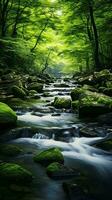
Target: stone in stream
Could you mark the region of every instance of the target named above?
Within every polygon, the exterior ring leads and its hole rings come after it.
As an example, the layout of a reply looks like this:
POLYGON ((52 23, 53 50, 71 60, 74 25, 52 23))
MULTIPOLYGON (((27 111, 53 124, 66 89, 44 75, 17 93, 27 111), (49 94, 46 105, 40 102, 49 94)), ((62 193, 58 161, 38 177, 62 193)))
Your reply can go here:
POLYGON ((46 171, 48 175, 49 176, 54 179, 58 179, 69 178, 73 177, 72 178, 76 176, 79 176, 79 172, 74 169, 70 168, 67 167, 62 164, 58 163, 59 162, 56 162, 52 163, 49 165, 48 166, 46 169, 46 171))
POLYGON ((0 163, 0 186, 2 182, 2 184, 5 184, 13 184, 11 183, 22 185, 26 185, 30 184, 32 180, 32 176, 31 172, 30 172, 26 169, 17 164, 11 163, 0 163))
POLYGON ((22 137, 32 137, 37 131, 37 130, 30 127, 21 127, 19 128, 15 128, 6 133, 2 134, 0 137, 0 141, 3 142, 7 142, 7 141, 16 139, 22 137))
POLYGON ((16 124, 17 118, 16 114, 7 104, 0 102, 0 127, 8 128, 8 126, 14 126, 16 124))
POLYGON ((52 149, 45 150, 39 154, 34 155, 34 158, 33 158, 35 162, 39 163, 45 166, 47 166, 52 163, 55 162, 59 162, 57 163, 63 164, 64 162, 64 158, 59 148, 50 148, 52 149))
POLYGON ((20 87, 14 85, 13 87, 12 85, 11 91, 12 89, 12 93, 14 96, 15 97, 24 99, 26 97, 26 93, 24 88, 20 88, 20 87))
POLYGON ((101 124, 112 125, 112 112, 110 113, 109 113, 102 115, 97 118, 99 124, 101 124))
POLYGON ((35 90, 40 93, 43 91, 43 84, 35 82, 28 85, 28 87, 29 90, 35 90))
POLYGON ((3 156, 8 156, 9 157, 16 156, 23 152, 21 148, 15 145, 9 144, 0 144, 0 155, 3 156))
POLYGON ((58 83, 60 84, 56 83, 55 82, 54 87, 58 87, 61 88, 62 87, 63 88, 70 87, 68 84, 64 83, 58 83))
POLYGON ((95 146, 101 149, 112 152, 112 139, 107 140, 109 141, 104 141, 97 144, 95 146))
POLYGON ((75 183, 68 182, 64 182, 63 184, 63 188, 69 200, 74 200, 74 196, 75 198, 75 200, 91 200, 93 199, 88 199, 87 195, 85 193, 80 186, 79 186, 75 183))
POLYGON ((83 105, 79 106, 79 117, 82 118, 89 118, 89 117, 93 118, 98 116, 102 114, 109 113, 111 110, 112 112, 112 108, 107 105, 102 104, 98 104, 90 103, 92 104, 83 105))
POLYGON ((54 107, 58 109, 63 109, 61 108, 70 109, 71 107, 71 99, 65 98, 61 98, 55 97, 53 104, 54 107))
POLYGON ((92 127, 90 127, 86 126, 86 127, 81 128, 79 134, 81 135, 79 136, 90 137, 97 137, 98 135, 98 133, 94 131, 96 130, 92 127))

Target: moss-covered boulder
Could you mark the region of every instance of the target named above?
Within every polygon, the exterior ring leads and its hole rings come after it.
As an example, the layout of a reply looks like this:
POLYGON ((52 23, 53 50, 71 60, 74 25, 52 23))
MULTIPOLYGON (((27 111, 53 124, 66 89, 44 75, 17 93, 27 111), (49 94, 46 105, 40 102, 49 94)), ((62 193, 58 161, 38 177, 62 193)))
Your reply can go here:
POLYGON ((28 89, 33 90, 35 90, 40 93, 43 91, 43 84, 39 83, 31 83, 28 87, 28 89))
POLYGON ((60 98, 56 97, 54 100, 53 105, 55 108, 60 109, 65 108, 66 109, 70 109, 71 107, 71 99, 64 98, 60 98))
POLYGON ((79 174, 77 171, 67 167, 62 164, 58 163, 59 162, 56 162, 52 163, 49 165, 48 166, 46 169, 46 171, 48 175, 49 176, 55 179, 69 178, 70 177, 75 176, 79 174))
POLYGON ((74 101, 79 100, 79 99, 84 97, 85 95, 85 89, 81 88, 75 88, 71 91, 71 95, 72 101, 74 101))
POLYGON ((87 91, 85 92, 86 96, 84 98, 80 99, 79 104, 79 116, 82 117, 96 117, 103 114, 108 113, 112 111, 112 99, 109 97, 108 96, 93 92, 87 91))
POLYGON ((110 140, 99 143, 96 145, 97 147, 107 151, 112 151, 112 139, 110 139, 110 140))
POLYGON ((1 163, 0 166, 0 182, 13 183, 22 185, 23 184, 27 184, 31 183, 32 177, 32 176, 31 172, 30 172, 24 168, 17 164, 11 163, 1 163))
POLYGON ((75 100, 77 101, 72 101, 72 110, 74 111, 78 110, 80 102, 78 101, 80 100, 75 100))
POLYGON ((55 162, 57 162, 63 164, 64 162, 64 158, 60 150, 58 149, 60 148, 53 148, 46 150, 42 152, 39 154, 35 155, 33 159, 34 159, 34 161, 41 164, 45 166, 47 166, 52 163, 55 162))
POLYGON ((22 89, 24 88, 20 88, 17 86, 12 86, 11 91, 12 89, 12 93, 15 97, 24 99, 26 96, 26 92, 22 89))
POLYGON ((17 118, 16 114, 7 104, 0 102, 0 127, 2 127, 11 126, 16 124, 17 118))
POLYGON ((15 145, 7 144, 2 145, 4 144, 0 144, 0 155, 3 156, 10 156, 8 157, 13 156, 15 156, 21 153, 22 153, 22 149, 19 147, 15 145))

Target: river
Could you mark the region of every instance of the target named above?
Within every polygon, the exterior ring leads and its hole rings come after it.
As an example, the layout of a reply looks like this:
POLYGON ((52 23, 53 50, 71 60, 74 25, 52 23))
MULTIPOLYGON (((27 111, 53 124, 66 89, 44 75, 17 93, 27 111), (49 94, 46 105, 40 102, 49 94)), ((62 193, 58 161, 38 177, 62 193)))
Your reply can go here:
MULTIPOLYGON (((39 151, 53 147, 60 147, 64 156, 66 166, 73 167, 77 169, 85 171, 91 179, 96 181, 96 189, 98 192, 98 198, 105 199, 111 199, 112 173, 112 154, 103 150, 97 148, 93 145, 102 140, 106 140, 108 136, 93 137, 93 138, 80 137, 79 132, 80 127, 86 126, 86 123, 79 120, 77 114, 78 113, 72 113, 71 110, 60 109, 58 110, 52 107, 50 104, 56 96, 70 98, 70 92, 72 88, 76 87, 76 84, 71 81, 65 83, 69 85, 69 87, 61 87, 61 84, 65 82, 61 79, 54 83, 44 86, 44 92, 48 92, 48 96, 46 97, 41 96, 42 102, 34 105, 34 110, 23 112, 17 110, 18 118, 19 122, 22 122, 24 126, 35 126, 38 130, 36 134, 32 137, 24 137, 9 141, 9 143, 17 144, 22 146, 25 150, 24 154, 17 157, 11 160, 25 166, 33 172, 34 177, 32 191, 30 195, 22 199, 25 200, 66 200, 67 198, 63 190, 62 185, 63 180, 53 180, 48 177, 45 172, 44 168, 38 164, 34 163, 32 157, 34 152, 39 151)), ((78 199, 75 196, 73 200, 78 199)))

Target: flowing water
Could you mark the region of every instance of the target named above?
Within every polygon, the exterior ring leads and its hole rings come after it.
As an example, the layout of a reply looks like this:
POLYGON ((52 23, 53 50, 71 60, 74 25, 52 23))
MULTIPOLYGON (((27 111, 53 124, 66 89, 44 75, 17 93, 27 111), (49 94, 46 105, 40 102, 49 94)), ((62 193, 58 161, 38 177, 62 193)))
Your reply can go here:
MULTIPOLYGON (((45 103, 35 104, 34 107, 34 111, 30 111, 23 114, 21 113, 18 117, 20 122, 21 122, 25 125, 37 127, 38 131, 32 138, 19 138, 9 142, 18 144, 26 148, 26 154, 22 155, 18 157, 13 160, 24 165, 34 173, 35 179, 33 185, 33 191, 31 196, 27 197, 27 200, 65 200, 67 199, 63 191, 62 186, 62 181, 56 181, 52 180, 47 176, 43 167, 39 165, 34 163, 32 159, 32 152, 39 151, 53 147, 57 147, 61 148, 65 161, 65 165, 76 168, 85 172, 94 180, 96 181, 95 185, 99 196, 103 199, 111 199, 112 171, 112 154, 108 152, 98 149, 93 145, 101 141, 107 140, 109 137, 112 138, 111 134, 104 137, 85 138, 79 136, 79 128, 86 124, 79 121, 77 114, 73 114, 70 110, 61 109, 61 110, 54 109, 50 104, 56 96, 70 98, 70 90, 77 86, 70 82, 68 83, 70 87, 60 87, 60 84, 64 82, 60 80, 53 84, 44 86, 44 91, 49 93, 48 97, 41 96, 45 103)), ((78 198, 74 198, 74 200, 78 198)))

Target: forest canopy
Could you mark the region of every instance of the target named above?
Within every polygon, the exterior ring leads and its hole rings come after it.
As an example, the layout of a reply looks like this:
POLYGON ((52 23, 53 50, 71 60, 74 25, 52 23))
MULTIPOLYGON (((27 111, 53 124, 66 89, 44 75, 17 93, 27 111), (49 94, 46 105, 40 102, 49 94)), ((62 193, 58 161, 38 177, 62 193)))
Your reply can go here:
POLYGON ((23 60, 24 62, 24 70, 30 71, 34 70, 38 70, 43 72, 47 69, 54 72, 58 71, 67 72, 67 73, 77 71, 87 71, 89 72, 93 70, 99 71, 100 69, 107 68, 111 68, 112 64, 112 42, 111 44, 112 36, 111 32, 112 28, 112 5, 111 0, 45 0, 0 0, 0 56, 1 58, 0 63, 0 67, 14 67, 23 68, 23 60))

